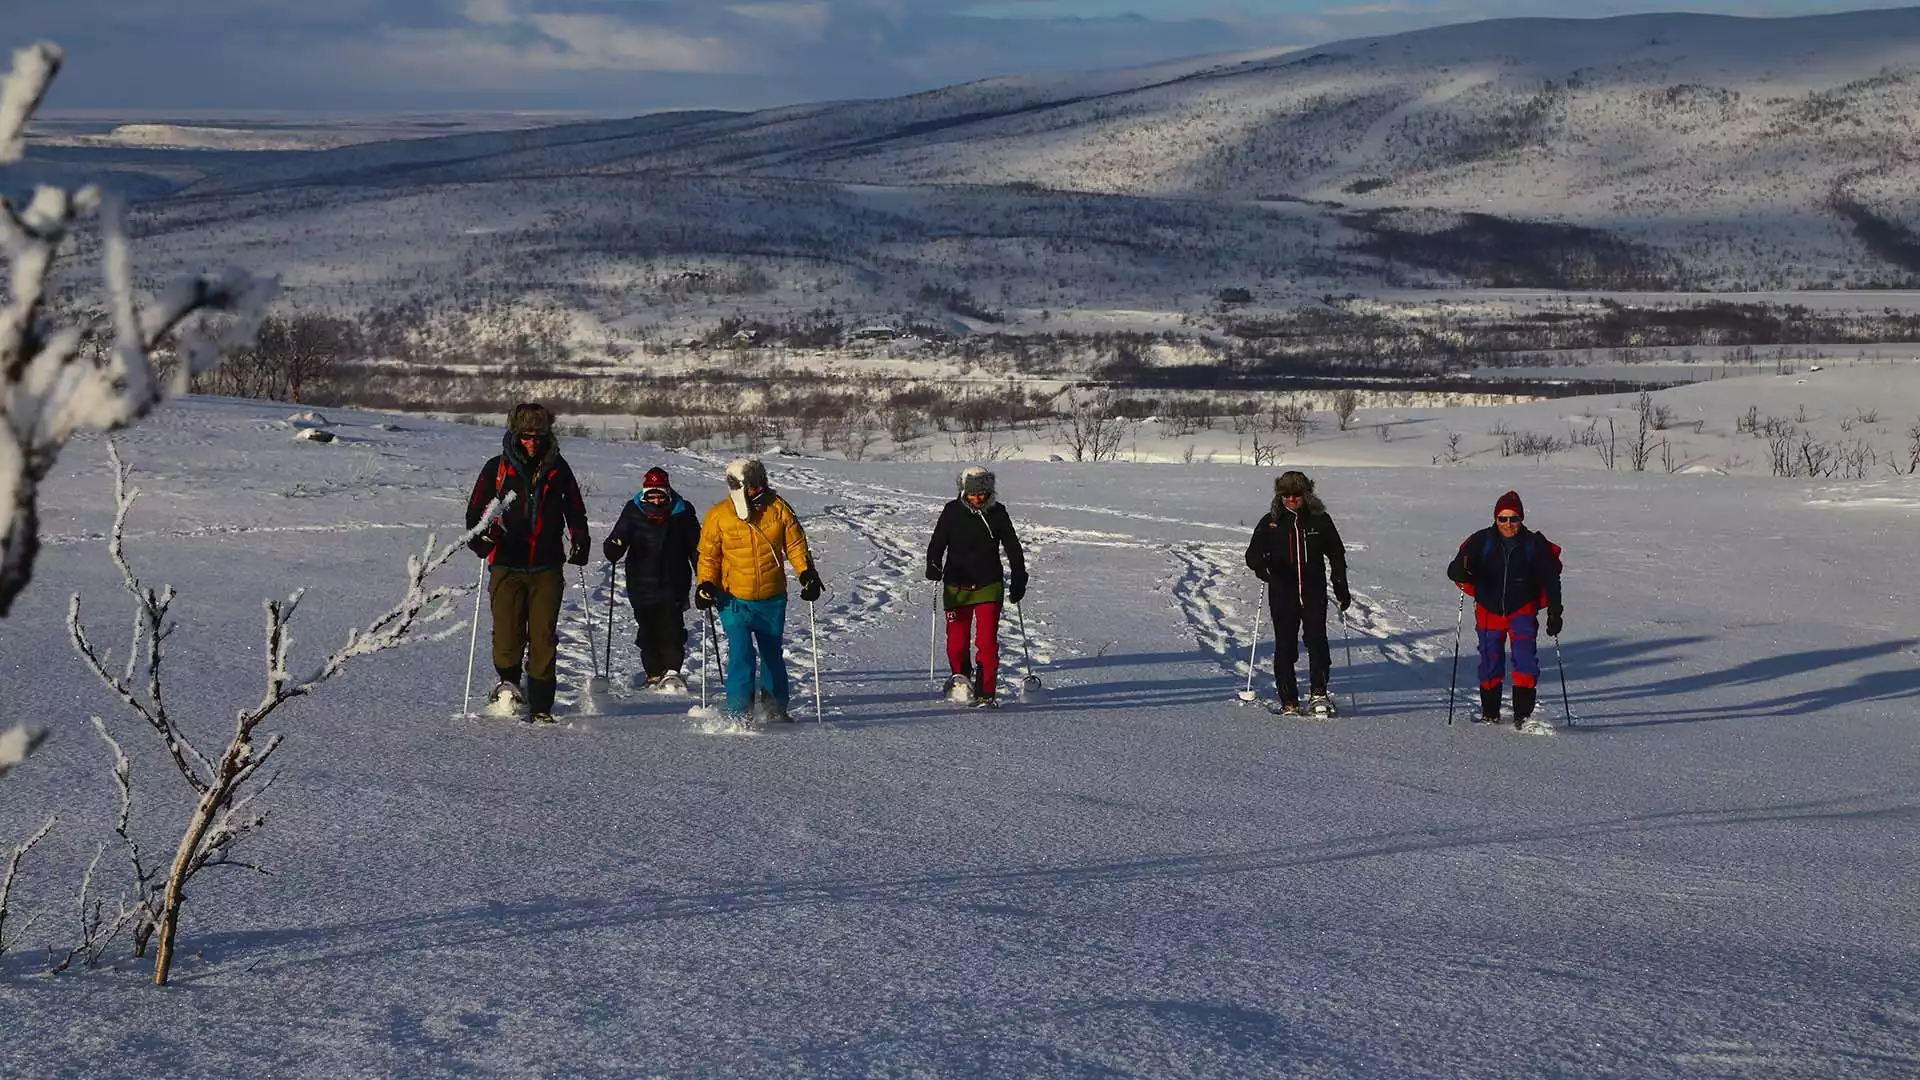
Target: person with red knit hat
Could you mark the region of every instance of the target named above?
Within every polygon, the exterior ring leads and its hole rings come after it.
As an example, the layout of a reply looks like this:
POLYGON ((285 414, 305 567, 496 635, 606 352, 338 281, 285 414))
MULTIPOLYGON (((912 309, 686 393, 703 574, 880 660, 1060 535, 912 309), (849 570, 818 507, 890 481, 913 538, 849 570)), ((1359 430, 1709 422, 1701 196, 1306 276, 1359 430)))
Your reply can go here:
POLYGON ((1525 508, 1517 491, 1508 491, 1496 500, 1494 524, 1469 536, 1446 568, 1447 577, 1474 600, 1479 649, 1480 723, 1498 723, 1509 638, 1513 665, 1513 724, 1523 726, 1534 711, 1540 670, 1536 648, 1540 611, 1546 611, 1545 632, 1556 638, 1562 629, 1561 548, 1524 525, 1525 508))
POLYGON ((624 559, 628 593, 637 625, 636 638, 648 688, 671 691, 686 689, 682 671, 685 662, 687 633, 684 621, 698 555, 700 524, 695 509, 672 489, 667 471, 658 465, 644 473, 643 486, 623 508, 620 518, 602 546, 609 563, 624 559))

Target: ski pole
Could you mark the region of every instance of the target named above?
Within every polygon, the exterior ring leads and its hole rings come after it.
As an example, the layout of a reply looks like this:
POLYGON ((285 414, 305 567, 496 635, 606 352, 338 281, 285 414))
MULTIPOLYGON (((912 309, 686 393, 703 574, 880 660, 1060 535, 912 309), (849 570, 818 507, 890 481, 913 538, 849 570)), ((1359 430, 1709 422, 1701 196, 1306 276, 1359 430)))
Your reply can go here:
POLYGON ((587 583, 585 566, 577 567, 578 582, 583 594, 583 600, 580 606, 589 647, 589 659, 592 678, 597 679, 602 675, 598 667, 599 659, 599 649, 593 638, 594 620, 592 616, 590 590, 587 583))
POLYGON ((1249 672, 1246 689, 1238 695, 1242 701, 1251 702, 1257 700, 1252 688, 1257 664, 1257 652, 1259 640, 1260 614, 1262 609, 1267 606, 1268 584, 1264 579, 1262 585, 1260 603, 1256 610, 1253 625, 1253 637, 1250 649, 1249 672))
POLYGON ((1460 650, 1460 640, 1463 623, 1466 595, 1463 591, 1460 596, 1459 609, 1456 621, 1456 634, 1454 643, 1452 672, 1450 676, 1447 723, 1451 727, 1454 723, 1455 693, 1457 682, 1457 673, 1460 650))
MULTIPOLYGON (((708 685, 712 670, 708 647, 709 635, 703 632, 701 638, 702 642, 701 695, 701 706, 703 710, 707 709, 709 700, 708 685)), ((709 625, 712 619, 711 610, 707 609, 705 613, 709 625)))
POLYGON ((937 688, 939 680, 938 676, 940 603, 942 596, 942 587, 937 581, 934 585, 934 592, 930 607, 930 644, 929 677, 930 683, 937 688))
POLYGON ((604 670, 610 679, 611 673, 611 660, 615 598, 617 594, 617 583, 620 566, 619 562, 609 562, 607 621, 604 670))
POLYGON ((1351 633, 1345 610, 1341 608, 1339 612, 1343 630, 1343 644, 1345 652, 1346 680, 1349 687, 1349 697, 1352 710, 1358 713, 1358 698, 1357 691, 1352 688, 1353 684, 1351 648, 1351 633))
POLYGON ((1554 635, 1553 640, 1555 647, 1556 659, 1563 696, 1563 713, 1567 727, 1575 727, 1577 724, 1571 712, 1564 667, 1564 661, 1561 651, 1558 635, 1554 635))
POLYGON ((815 602, 808 601, 808 605, 812 647, 813 679, 816 702, 816 723, 823 723, 823 694, 821 685, 819 645, 815 602))
POLYGON ((477 633, 480 614, 481 599, 484 594, 488 568, 487 560, 482 560, 478 579, 476 583, 474 611, 470 636, 470 643, 465 692, 463 696, 462 717, 469 716, 472 676, 477 647, 477 633))
POLYGON ((1014 608, 1020 631, 1025 669, 1022 685, 1024 691, 1037 691, 1041 685, 1039 677, 1034 673, 1028 634, 1025 626, 1023 608, 1015 603, 1014 608))

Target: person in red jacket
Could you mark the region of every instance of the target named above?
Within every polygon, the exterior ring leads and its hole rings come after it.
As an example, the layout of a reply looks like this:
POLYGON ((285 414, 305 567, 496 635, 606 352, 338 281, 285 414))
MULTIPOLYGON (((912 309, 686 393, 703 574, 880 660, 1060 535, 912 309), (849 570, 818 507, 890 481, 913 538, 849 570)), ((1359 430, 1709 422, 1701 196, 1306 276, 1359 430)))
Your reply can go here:
POLYGON ((1534 711, 1540 670, 1537 653, 1538 613, 1545 608, 1545 633, 1556 638, 1562 629, 1561 549, 1542 534, 1525 528, 1523 503, 1517 492, 1508 491, 1497 499, 1494 524, 1469 536, 1447 567, 1447 576, 1474 599, 1479 649, 1479 676, 1482 710, 1477 722, 1498 724, 1508 638, 1511 642, 1513 666, 1513 726, 1522 727, 1534 711))
POLYGON ((500 682, 489 698, 489 705, 518 707, 524 700, 533 723, 551 723, 556 690, 557 622, 564 592, 563 563, 587 564, 590 540, 581 491, 553 436, 553 413, 535 402, 514 407, 500 453, 484 465, 472 490, 466 512, 467 529, 476 527, 494 499, 511 491, 516 496, 487 532, 468 545, 490 564, 489 589, 493 619, 493 660, 500 682), (519 687, 524 655, 527 685, 524 698, 519 687), (562 546, 563 529, 569 542, 562 546))

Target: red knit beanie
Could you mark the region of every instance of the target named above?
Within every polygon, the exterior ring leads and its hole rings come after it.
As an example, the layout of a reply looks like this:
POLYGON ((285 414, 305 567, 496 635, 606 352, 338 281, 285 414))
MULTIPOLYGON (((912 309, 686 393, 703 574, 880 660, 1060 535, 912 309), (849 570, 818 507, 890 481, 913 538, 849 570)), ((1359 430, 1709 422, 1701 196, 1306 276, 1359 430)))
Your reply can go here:
POLYGON ((663 468, 657 466, 650 469, 645 473, 643 481, 643 489, 666 489, 670 488, 668 472, 663 468))
POLYGON ((1499 516, 1503 512, 1509 511, 1523 518, 1525 513, 1520 496, 1514 491, 1510 490, 1497 499, 1495 510, 1495 517, 1499 516))

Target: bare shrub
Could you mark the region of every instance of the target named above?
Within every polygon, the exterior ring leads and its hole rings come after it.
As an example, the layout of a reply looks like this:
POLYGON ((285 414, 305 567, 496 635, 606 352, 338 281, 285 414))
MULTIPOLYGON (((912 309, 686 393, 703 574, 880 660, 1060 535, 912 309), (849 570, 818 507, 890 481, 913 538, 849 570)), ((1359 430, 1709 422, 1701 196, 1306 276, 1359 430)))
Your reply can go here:
MULTIPOLYGON (((217 866, 250 866, 234 858, 235 846, 266 823, 266 812, 253 808, 254 799, 272 786, 274 776, 258 779, 285 737, 278 733, 256 742, 261 725, 286 703, 310 695, 353 660, 423 639, 416 628, 449 621, 456 611, 447 601, 457 590, 427 587, 427 578, 490 526, 513 495, 494 503, 476 527, 438 551, 431 536, 420 553, 409 557, 402 598, 363 628, 349 631, 343 644, 306 675, 296 677, 289 669, 290 625, 306 590, 297 590, 282 601, 266 601, 265 693, 254 705, 238 711, 228 744, 215 757, 203 754, 171 714, 162 684, 166 642, 176 629, 168 613, 176 595, 171 586, 156 590, 141 584, 123 548, 126 519, 139 492, 127 484, 130 471, 109 442, 109 454, 115 473, 116 511, 108 549, 136 610, 123 671, 115 671, 84 628, 80 594, 71 597, 67 622, 71 644, 83 662, 140 724, 153 731, 194 797, 149 933, 158 935, 153 982, 165 985, 171 968, 180 915, 190 885, 201 871, 217 866)), ((423 640, 439 640, 462 627, 455 622, 423 640)), ((148 935, 136 929, 136 940, 143 948, 148 935)))
POLYGON ((1335 392, 1332 399, 1332 410, 1340 431, 1348 430, 1359 403, 1359 394, 1355 389, 1344 388, 1335 392))
POLYGON ((1116 459, 1126 431, 1126 422, 1117 412, 1115 399, 1110 392, 1104 390, 1068 399, 1066 411, 1056 424, 1056 435, 1077 461, 1107 461, 1116 459))

